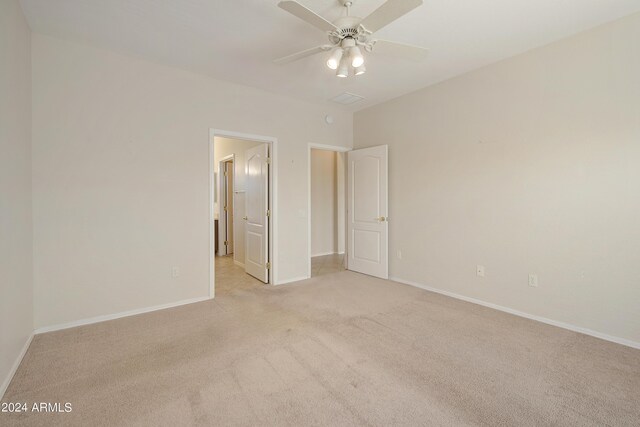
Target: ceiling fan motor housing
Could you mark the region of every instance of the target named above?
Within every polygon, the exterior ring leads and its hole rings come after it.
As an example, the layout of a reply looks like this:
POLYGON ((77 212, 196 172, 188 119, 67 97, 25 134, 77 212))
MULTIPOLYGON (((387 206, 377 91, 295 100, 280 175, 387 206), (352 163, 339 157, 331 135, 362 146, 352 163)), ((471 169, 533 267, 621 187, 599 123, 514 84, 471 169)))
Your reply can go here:
POLYGON ((330 41, 335 45, 340 44, 342 40, 350 38, 355 40, 360 43, 366 42, 366 36, 368 36, 360 25, 362 18, 351 16, 345 16, 337 19, 332 23, 339 29, 330 33, 329 36, 330 41))
POLYGON ((338 32, 338 33, 341 37, 342 38, 346 38, 351 37, 349 38, 354 38, 358 35, 358 31, 357 28, 341 28, 338 32))

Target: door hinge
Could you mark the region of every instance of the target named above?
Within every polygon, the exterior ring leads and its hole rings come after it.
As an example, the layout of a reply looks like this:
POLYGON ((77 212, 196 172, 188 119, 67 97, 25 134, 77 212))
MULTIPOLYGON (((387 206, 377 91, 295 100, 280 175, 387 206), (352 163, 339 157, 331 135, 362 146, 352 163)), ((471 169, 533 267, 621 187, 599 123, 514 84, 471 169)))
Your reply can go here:
POLYGON ((266 216, 269 217, 270 217, 270 210, 267 210, 266 212, 266 216))
POLYGON ((265 264, 267 270, 271 269, 271 263, 269 262, 267 262, 266 265, 265 264))
POLYGON ((223 208, 226 213, 227 210, 227 206, 223 206, 225 207, 223 208))
POLYGON ((225 171, 224 174, 224 176, 228 176, 228 171, 225 171))
POLYGON ((227 246, 228 246, 228 241, 224 241, 224 245, 227 246))
POLYGON ((271 164, 271 159, 270 157, 266 157, 265 161, 267 164, 271 164))

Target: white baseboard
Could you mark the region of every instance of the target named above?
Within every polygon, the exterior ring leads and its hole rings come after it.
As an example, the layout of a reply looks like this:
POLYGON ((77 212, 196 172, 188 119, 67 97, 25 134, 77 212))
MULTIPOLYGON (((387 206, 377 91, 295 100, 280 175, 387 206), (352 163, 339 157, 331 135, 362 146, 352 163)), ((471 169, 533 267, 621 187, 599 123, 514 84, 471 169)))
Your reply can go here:
POLYGON ((35 330, 34 334, 38 334, 61 330, 80 326, 92 324, 136 315, 175 307, 195 303, 213 299, 207 295, 206 297, 201 297, 155 306, 138 309, 106 315, 98 316, 66 323, 42 327, 35 330))
POLYGON ((403 279, 396 277, 390 277, 390 280, 415 287, 454 298, 483 306, 504 312, 521 317, 569 330, 633 348, 640 349, 640 342, 637 342, 623 338, 613 336, 563 322, 550 319, 535 315, 530 314, 506 307, 487 302, 431 287, 420 283, 403 279))
POLYGON ((27 339, 22 349, 11 368, 5 379, 0 387, 0 401, 3 398, 6 391, 14 376, 26 353, 31 343, 35 333, 31 333, 27 339))
POLYGON ((245 268, 245 264, 238 261, 234 259, 234 264, 242 268, 245 268))
POLYGON ((300 281, 309 279, 311 277, 309 276, 301 276, 301 277, 289 279, 287 279, 283 281, 279 281, 276 285, 282 285, 286 284, 300 281))
POLYGON ((313 254, 311 256, 312 258, 315 257, 331 255, 335 254, 338 252, 331 251, 329 252, 328 252, 313 254))

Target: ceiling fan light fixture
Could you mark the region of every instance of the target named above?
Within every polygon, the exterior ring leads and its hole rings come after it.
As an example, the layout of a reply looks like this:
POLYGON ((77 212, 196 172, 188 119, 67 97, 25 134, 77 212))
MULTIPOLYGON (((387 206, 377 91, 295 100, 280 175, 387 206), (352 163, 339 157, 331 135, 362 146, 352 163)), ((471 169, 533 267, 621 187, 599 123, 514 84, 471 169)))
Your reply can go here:
POLYGON ((351 65, 355 68, 362 66, 364 63, 364 58, 358 46, 354 46, 352 47, 351 47, 349 52, 351 60, 351 65))
POLYGON ((348 77, 349 73, 349 69, 347 61, 343 59, 342 59, 338 68, 336 74, 337 77, 344 78, 348 77))
POLYGON ((340 63, 343 56, 343 49, 340 47, 336 47, 332 52, 330 57, 327 61, 327 65, 329 69, 335 70, 337 69, 340 63))
POLYGON ((375 45, 380 47, 382 51, 394 52, 398 55, 412 59, 420 60, 424 58, 427 50, 422 47, 376 39, 374 33, 423 4, 423 0, 378 0, 383 4, 364 18, 352 17, 349 10, 355 0, 331 0, 335 3, 339 3, 346 8, 346 15, 332 21, 326 19, 305 6, 296 0, 279 0, 278 6, 292 15, 321 30, 328 36, 329 43, 305 50, 274 60, 275 64, 285 64, 323 52, 331 51, 326 60, 326 64, 329 69, 335 70, 338 77, 345 78, 351 75, 361 75, 366 72, 364 52, 371 53, 375 45))

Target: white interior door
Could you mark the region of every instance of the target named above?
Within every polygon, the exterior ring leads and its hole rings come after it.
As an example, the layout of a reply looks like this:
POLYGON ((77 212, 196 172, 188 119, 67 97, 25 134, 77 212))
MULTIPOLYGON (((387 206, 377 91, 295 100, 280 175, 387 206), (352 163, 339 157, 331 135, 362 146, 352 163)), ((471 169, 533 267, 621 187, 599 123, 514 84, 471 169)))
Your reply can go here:
POLYGON ((249 274, 266 283, 268 282, 269 257, 268 252, 269 233, 268 220, 268 199, 269 167, 268 144, 265 143, 246 151, 245 202, 245 215, 244 219, 246 223, 245 232, 245 271, 249 274))
POLYGON ((348 269, 362 273, 386 279, 388 279, 388 145, 348 151, 348 188, 347 192, 348 210, 347 230, 348 236, 348 269))

